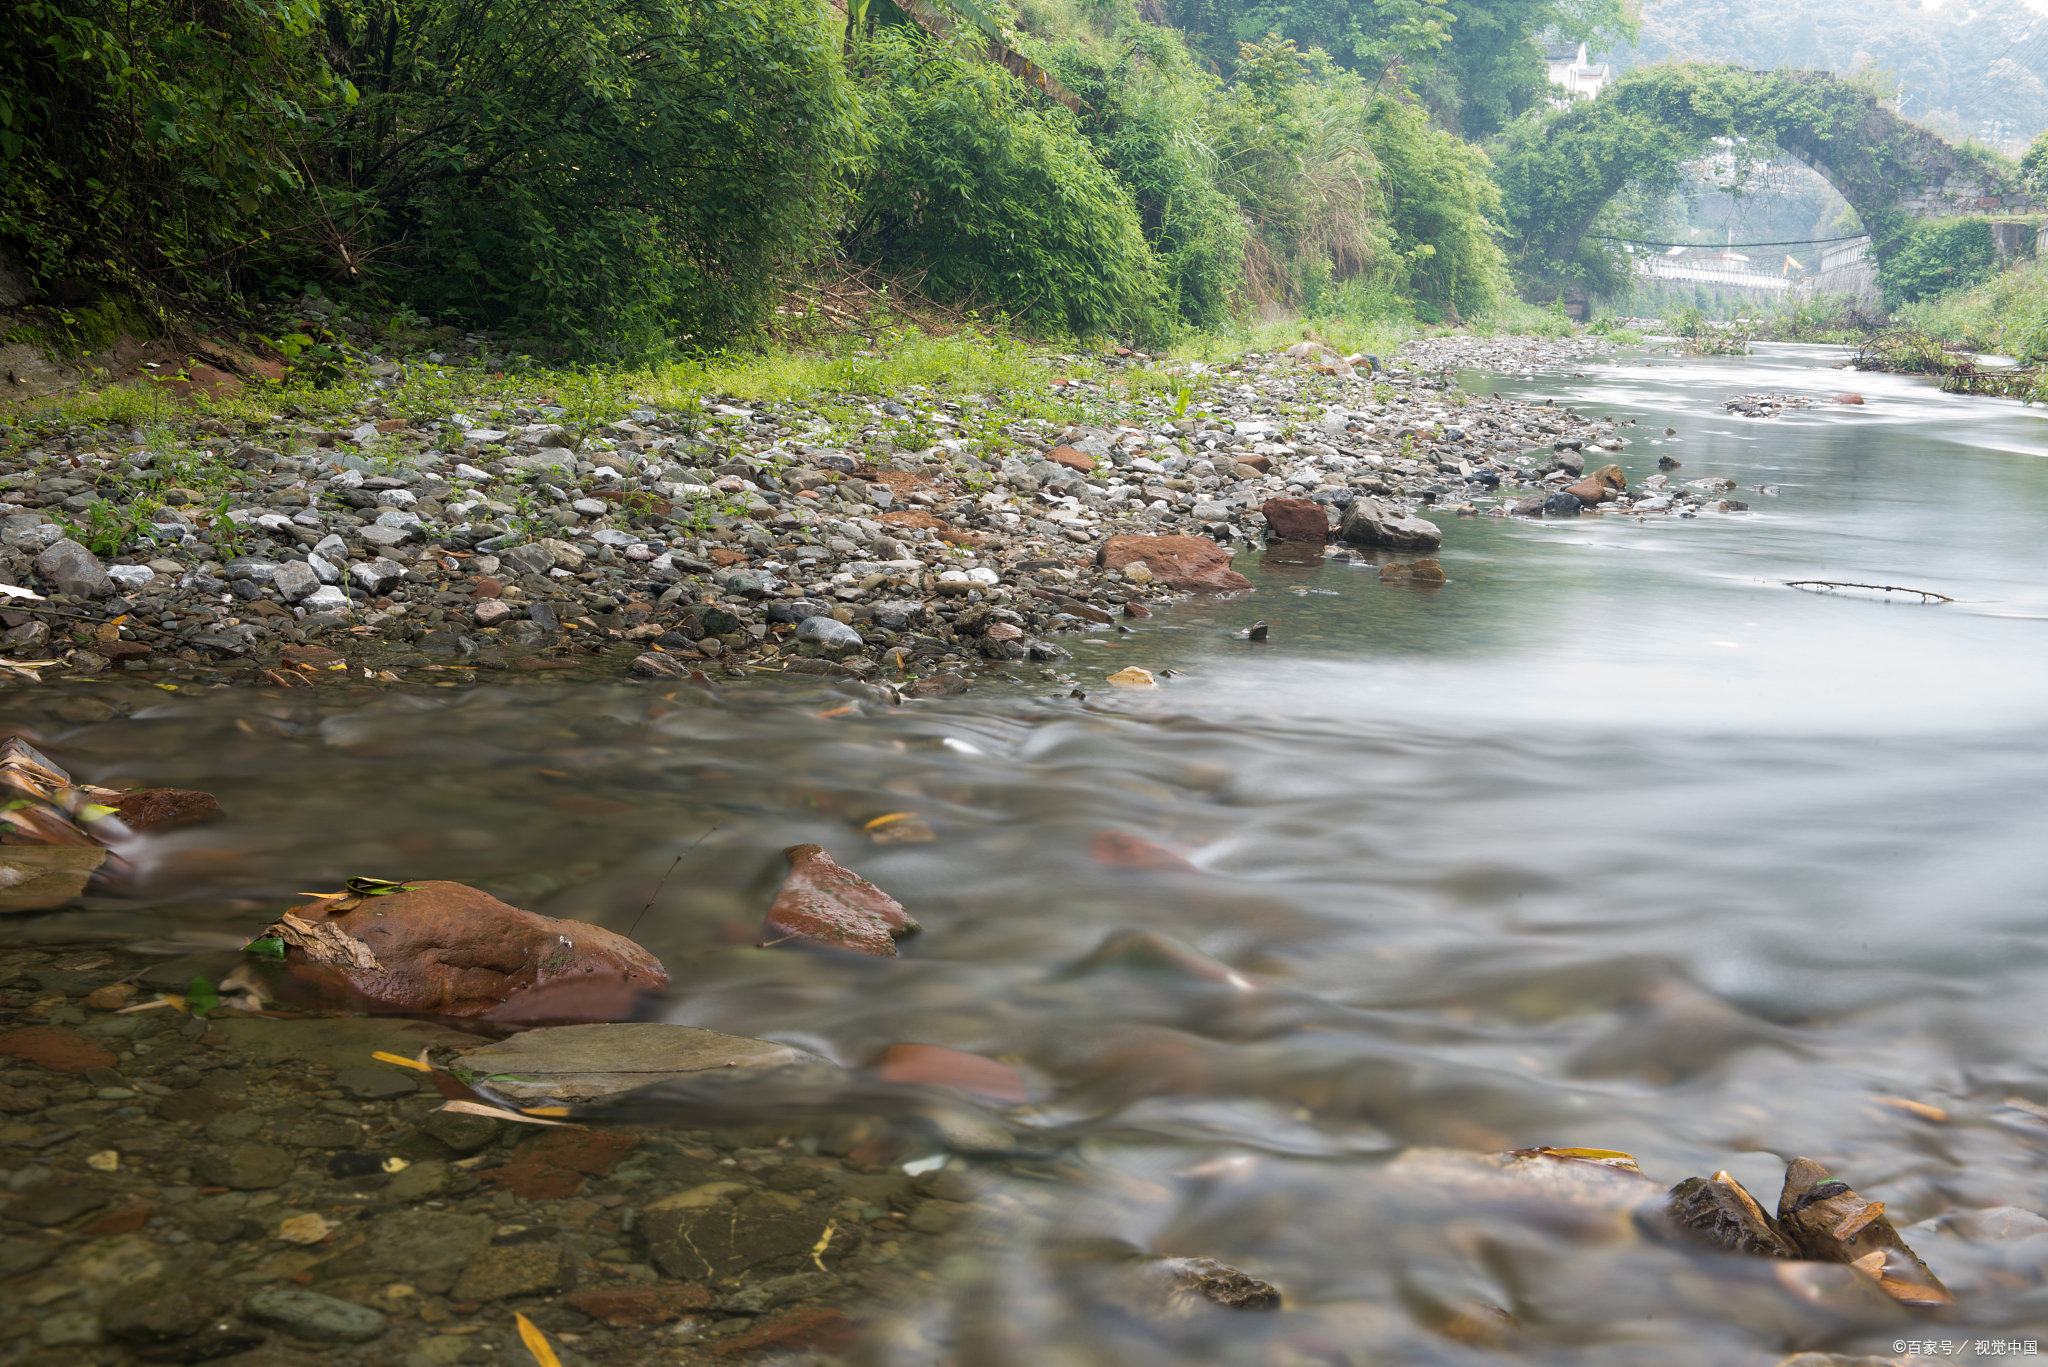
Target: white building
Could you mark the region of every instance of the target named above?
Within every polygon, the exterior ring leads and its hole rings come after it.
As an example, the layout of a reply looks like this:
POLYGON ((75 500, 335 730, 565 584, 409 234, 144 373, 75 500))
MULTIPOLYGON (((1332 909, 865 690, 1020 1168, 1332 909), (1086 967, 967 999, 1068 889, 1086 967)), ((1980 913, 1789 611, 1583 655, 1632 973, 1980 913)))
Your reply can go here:
POLYGON ((1591 63, 1586 43, 1552 39, 1545 44, 1545 54, 1549 83, 1561 87, 1565 96, 1596 97, 1612 78, 1612 69, 1607 63, 1591 63))

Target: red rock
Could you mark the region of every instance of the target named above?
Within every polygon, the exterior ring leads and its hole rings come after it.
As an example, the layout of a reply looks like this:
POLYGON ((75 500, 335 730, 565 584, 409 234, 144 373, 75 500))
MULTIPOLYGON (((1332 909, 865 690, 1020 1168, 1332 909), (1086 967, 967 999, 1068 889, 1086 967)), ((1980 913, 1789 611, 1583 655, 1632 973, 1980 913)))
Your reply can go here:
POLYGON ((134 831, 161 830, 219 819, 225 815, 213 795, 195 790, 147 789, 127 793, 109 804, 115 807, 123 823, 134 831))
POLYGON ((156 1204, 144 1204, 127 1207, 81 1226, 78 1232, 83 1235, 94 1237, 103 1237, 133 1233, 143 1228, 157 1211, 156 1204))
POLYGON ((540 1163, 592 1176, 607 1176, 640 1141, 638 1136, 595 1130, 559 1130, 543 1134, 523 1145, 514 1156, 514 1161, 540 1163))
POLYGON ((841 1354, 851 1347, 857 1332, 856 1327, 843 1311, 822 1307, 794 1307, 759 1318, 749 1330, 724 1339, 714 1351, 720 1356, 730 1356, 768 1346, 827 1354, 841 1354))
POLYGON ((1207 537, 1120 535, 1106 540, 1098 554, 1099 566, 1116 569, 1137 561, 1144 561, 1157 581, 1178 589, 1226 592, 1250 588, 1250 581, 1230 568, 1230 552, 1207 537))
POLYGON ((505 587, 502 581, 493 577, 482 577, 477 580, 473 590, 473 596, 480 599, 495 599, 501 596, 505 587))
POLYGON ((1852 393, 1844 393, 1834 396, 1834 402, 1847 405, 1862 405, 1866 402, 1860 394, 1852 393))
POLYGON ((1410 581, 1429 584, 1441 584, 1447 582, 1447 577, 1439 561, 1434 558, 1423 558, 1412 562, 1387 564, 1380 567, 1379 576, 1382 582, 1395 582, 1410 581))
POLYGON ((1132 619, 1148 618, 1153 616, 1151 609, 1142 604, 1134 602, 1127 602, 1123 608, 1123 616, 1132 619))
POLYGON ((54 1026, 31 1026, 0 1033, 0 1054, 13 1056, 51 1071, 75 1074, 82 1074, 95 1067, 113 1067, 117 1061, 115 1054, 70 1030, 54 1026))
POLYGON ((1265 500, 1260 510, 1267 520, 1271 534, 1283 540, 1323 542, 1329 538, 1330 524, 1325 509, 1311 500, 1285 497, 1265 500))
POLYGON ((697 1286, 677 1285, 631 1290, 592 1291, 566 1297, 566 1302, 570 1307, 611 1327, 651 1327, 673 1322, 690 1312, 707 1308, 712 1299, 708 1290, 697 1286))
POLYGON ((110 640, 95 642, 95 651, 111 661, 117 662, 125 660, 145 658, 151 654, 151 647, 141 642, 133 641, 110 640))
POLYGON ((281 649, 280 656, 283 663, 289 665, 322 668, 345 662, 345 656, 340 652, 327 647, 314 644, 288 644, 281 649))
POLYGON ((481 1182, 526 1200, 557 1200, 571 1198, 581 1192, 587 1179, 583 1174, 546 1164, 520 1162, 488 1170, 479 1174, 481 1182))
POLYGON ((791 942, 817 944, 881 956, 895 956, 895 940, 921 929, 900 904, 865 879, 836 863, 818 844, 801 844, 784 849, 792 867, 766 917, 764 939, 769 942, 791 942))
POLYGON ((480 628, 488 628, 498 626, 515 616, 513 607, 494 597, 481 599, 473 610, 473 622, 480 628))
POLYGON ((1153 842, 1126 831, 1111 829, 1099 833, 1091 843, 1090 851, 1095 860, 1103 865, 1151 870, 1195 872, 1195 867, 1179 855, 1153 842))
POLYGON ((1247 466, 1263 474, 1271 471, 1272 463, 1271 457, 1261 454, 1236 454, 1231 457, 1238 464, 1247 466))
POLYGON ((1569 487, 1565 491, 1576 497, 1583 503, 1590 505, 1613 500, 1617 493, 1611 488, 1593 478, 1589 477, 1569 487))
POLYGON ((376 431, 381 434, 389 434, 405 430, 409 421, 401 417, 376 421, 375 426, 376 431))
POLYGON ((1046 458, 1050 461, 1081 472, 1091 472, 1097 467, 1095 458, 1070 446, 1061 445, 1047 453, 1046 458))
POLYGON ((329 911, 353 899, 321 899, 294 909, 289 914, 320 929, 340 931, 373 954, 377 967, 314 959, 299 945, 288 945, 284 964, 270 971, 281 998, 365 1011, 481 1016, 531 990, 565 982, 592 983, 608 980, 639 990, 664 991, 669 978, 658 960, 631 940, 589 923, 552 918, 510 906, 478 890, 455 882, 425 881, 391 895, 364 898, 350 909, 329 911))
POLYGON ((946 1086, 1008 1104, 1024 1104, 1031 1099, 1023 1076, 1011 1065, 970 1053, 930 1044, 901 1043, 889 1046, 876 1066, 876 1077, 885 1082, 946 1086))
POLYGON ((727 548, 712 548, 707 553, 707 557, 715 567, 728 567, 738 564, 744 564, 748 558, 746 552, 727 548))

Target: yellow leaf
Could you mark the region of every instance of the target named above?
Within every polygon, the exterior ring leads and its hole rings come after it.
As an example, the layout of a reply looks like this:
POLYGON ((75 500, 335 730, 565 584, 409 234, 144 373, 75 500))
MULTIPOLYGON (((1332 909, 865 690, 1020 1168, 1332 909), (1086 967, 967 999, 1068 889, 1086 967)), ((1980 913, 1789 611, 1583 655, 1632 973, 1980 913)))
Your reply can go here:
POLYGON ((522 1313, 515 1315, 515 1321, 522 1341, 532 1355, 539 1367, 561 1367, 560 1361, 545 1335, 537 1326, 522 1313))
POLYGON ((879 827, 901 821, 915 818, 917 814, 913 812, 896 812, 877 817, 865 823, 862 829, 866 831, 872 831, 879 827))
POLYGON ((564 1118, 572 1114, 567 1106, 545 1106, 543 1107, 520 1108, 522 1114, 529 1116, 542 1117, 564 1118))
POLYGON ((822 1256, 829 1246, 836 1232, 836 1220, 829 1222, 811 1251, 814 1262, 822 1273, 828 1271, 822 1261, 822 1256))
POLYGON ((432 1068, 422 1060, 417 1060, 382 1051, 376 1051, 371 1055, 375 1060, 430 1073, 432 1068))

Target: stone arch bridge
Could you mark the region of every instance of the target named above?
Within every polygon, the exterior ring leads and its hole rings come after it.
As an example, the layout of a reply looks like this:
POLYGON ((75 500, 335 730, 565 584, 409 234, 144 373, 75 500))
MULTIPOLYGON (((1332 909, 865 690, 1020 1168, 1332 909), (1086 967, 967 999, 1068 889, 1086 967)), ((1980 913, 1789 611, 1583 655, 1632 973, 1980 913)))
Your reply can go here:
POLYGON ((1955 146, 1897 114, 1861 83, 1824 72, 1783 70, 1763 72, 1722 65, 1685 63, 1654 66, 1631 72, 1592 100, 1579 102, 1560 113, 1514 125, 1490 148, 1510 230, 1511 249, 1531 276, 1573 274, 1588 230, 1604 206, 1633 181, 1654 192, 1676 190, 1684 167, 1723 139, 1731 140, 1739 159, 1762 160, 1775 145, 1819 173, 1851 204, 1872 236, 1872 253, 1884 260, 1914 221, 1962 215, 2042 213, 2042 199, 1985 152, 1955 146))

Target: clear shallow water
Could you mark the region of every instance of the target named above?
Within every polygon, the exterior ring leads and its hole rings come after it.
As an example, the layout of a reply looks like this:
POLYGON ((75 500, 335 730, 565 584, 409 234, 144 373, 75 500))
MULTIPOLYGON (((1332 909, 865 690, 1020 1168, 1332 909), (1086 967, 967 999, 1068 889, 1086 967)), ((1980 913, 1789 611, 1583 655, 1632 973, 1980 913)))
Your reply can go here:
POLYGON ((1445 588, 1383 587, 1369 566, 1245 557, 1257 594, 1180 606, 1077 654, 1085 681, 1128 663, 1183 671, 1156 692, 959 698, 889 710, 828 693, 529 687, 363 695, 228 691, 187 698, 115 683, 92 692, 131 715, 93 723, 51 691, 10 693, 0 719, 33 728, 82 777, 210 788, 232 820, 166 841, 145 904, 11 922, 15 937, 168 939, 249 929, 293 894, 355 875, 462 878, 546 912, 628 928, 676 855, 718 821, 636 930, 673 972, 672 1020, 789 1040, 854 1066, 905 1040, 1013 1059, 1037 1090, 1037 1121, 1081 1137, 1053 1158, 973 1163, 991 1196, 922 1300, 875 1327, 863 1361, 990 1363, 1763 1363, 1802 1346, 1890 1352, 1894 1339, 2048 1336, 2047 1246, 1979 1243, 1926 1226, 1909 1236, 1963 1303, 1944 1325, 1755 1263, 1643 1242, 1623 1218, 1476 1186, 1401 1151, 1582 1145, 1629 1150, 1661 1185, 1728 1167, 1769 1204, 1791 1155, 1819 1158, 1904 1225, 2009 1204, 2048 1214, 2048 1124, 2005 1100, 2048 1100, 2048 870, 2037 829, 2047 796, 2048 432, 2038 411, 1946 397, 1913 379, 1830 371, 1824 349, 1781 347, 1747 359, 1614 365, 1580 379, 1466 380, 1641 421, 1620 463, 1638 480, 1667 452, 1685 463, 1673 478, 1732 477, 1754 514, 1669 521, 1446 519, 1445 588), (748 948, 793 843, 814 840, 898 896, 928 928, 893 962, 748 948), (1218 1257, 1278 1283, 1288 1311, 1160 1325, 1123 1307, 1105 1247, 1218 1257), (1756 421, 1725 416, 1724 394, 1853 390, 1870 401, 1756 421), (1782 587, 1800 577, 1912 584, 1959 600, 1939 607, 1821 597, 1782 587), (1128 830, 1187 854, 1191 872, 1116 868, 1091 853, 1103 830, 1128 830), (859 827, 889 811, 917 811, 937 828, 931 844, 874 847, 859 827), (1129 931, 1159 935, 1235 970, 1235 979, 1157 948, 1096 952, 1129 931), (1475 1303, 1510 1308, 1520 1329, 1471 1328, 1475 1303), (1880 1097, 1942 1106, 1949 1123, 1924 1121, 1880 1097), (1273 624, 1266 647, 1231 639, 1254 618, 1273 624))

